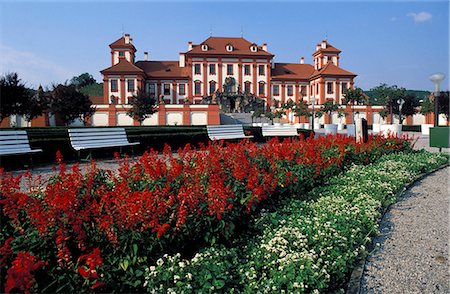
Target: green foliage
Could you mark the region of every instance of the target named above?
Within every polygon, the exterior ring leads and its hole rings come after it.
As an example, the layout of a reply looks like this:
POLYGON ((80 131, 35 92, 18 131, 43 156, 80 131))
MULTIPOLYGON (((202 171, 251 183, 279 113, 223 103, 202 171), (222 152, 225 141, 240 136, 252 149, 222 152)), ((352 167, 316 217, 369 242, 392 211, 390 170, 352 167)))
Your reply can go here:
MULTIPOLYGON (((365 91, 364 92, 368 97, 369 95, 369 100, 371 105, 381 106, 385 106, 386 102, 385 98, 381 93, 383 92, 378 91, 379 87, 380 87, 384 85, 384 87, 390 87, 385 84, 382 84, 381 85, 365 91)), ((417 100, 424 100, 428 98, 431 93, 429 91, 417 90, 406 90, 406 95, 411 95, 417 97, 417 100)))
POLYGON ((334 112, 339 110, 339 106, 332 101, 327 101, 321 106, 320 110, 321 112, 326 113, 330 115, 334 112))
MULTIPOLYGON (((291 293, 304 293, 333 292, 346 287, 345 283, 349 273, 360 258, 364 258, 373 237, 376 233, 382 209, 396 200, 396 193, 405 185, 422 173, 427 172, 446 163, 449 155, 423 152, 387 154, 373 165, 351 167, 345 174, 329 179, 328 185, 315 188, 306 195, 297 195, 298 199, 287 199, 275 210, 262 209, 257 217, 251 218, 249 232, 232 246, 216 245, 202 250, 192 258, 183 258, 178 254, 164 256, 146 268, 144 286, 148 292, 167 293, 213 293, 217 292, 234 293, 278 293, 284 291, 291 293)), ((305 182, 299 178, 299 183, 305 182)))
POLYGON ((439 101, 438 110, 439 114, 444 114, 447 118, 448 120, 449 116, 449 91, 444 91, 446 92, 440 92, 439 98, 438 103, 439 101))
POLYGON ((354 111, 353 106, 365 103, 367 100, 365 96, 364 97, 364 93, 360 88, 356 87, 355 89, 347 89, 346 93, 344 95, 344 104, 351 104, 352 110, 352 121, 354 124, 354 111))
POLYGON ((61 85, 54 86, 50 93, 49 108, 50 112, 54 114, 58 114, 63 122, 67 125, 74 121, 75 119, 79 118, 86 122, 95 112, 95 107, 92 106, 92 103, 88 96, 78 91, 74 85, 61 85))
POLYGON ((156 103, 156 99, 151 95, 144 90, 138 88, 137 94, 133 95, 133 97, 129 99, 129 104, 131 104, 131 109, 127 111, 127 115, 140 122, 140 123, 153 114, 157 112, 156 103))
MULTIPOLYGON (((5 118, 14 115, 22 115, 28 120, 35 118, 42 114, 46 107, 46 101, 40 91, 37 96, 34 91, 26 87, 25 85, 19 77, 17 73, 10 73, 0 78, 0 122, 5 118)), ((43 90, 41 86, 39 90, 43 90)))
POLYGON ((81 87, 79 90, 80 92, 85 94, 89 96, 103 96, 103 83, 94 83, 81 87))
POLYGON ((307 103, 303 101, 299 101, 293 108, 294 116, 301 117, 311 117, 311 113, 309 110, 308 105, 307 103))
POLYGON ((402 97, 398 96, 400 98, 396 100, 388 100, 386 108, 389 112, 392 108, 392 113, 396 115, 399 119, 401 125, 403 121, 403 120, 406 116, 410 116, 416 113, 417 113, 417 108, 419 105, 419 103, 415 96, 409 95, 407 95, 402 97), (400 112, 400 108, 399 99, 402 99, 404 102, 400 112))
POLYGON ((79 90, 84 87, 92 84, 96 84, 96 81, 91 74, 87 73, 83 73, 78 76, 73 77, 70 81, 70 85, 72 85, 74 86, 79 90))

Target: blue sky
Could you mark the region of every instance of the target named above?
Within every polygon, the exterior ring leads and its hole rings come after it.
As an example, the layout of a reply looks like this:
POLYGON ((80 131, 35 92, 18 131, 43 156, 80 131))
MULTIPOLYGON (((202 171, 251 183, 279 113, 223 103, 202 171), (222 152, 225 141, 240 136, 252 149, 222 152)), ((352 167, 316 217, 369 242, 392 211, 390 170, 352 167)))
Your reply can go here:
POLYGON ((125 33, 130 33, 137 50, 137 60, 143 59, 143 51, 148 51, 151 60, 178 60, 178 53, 187 50, 187 41, 198 43, 209 37, 211 27, 213 36, 240 36, 242 26, 245 39, 258 44, 268 43, 268 50, 274 54, 276 62, 298 62, 303 55, 306 63, 312 63, 312 55, 316 44, 325 38, 333 45, 341 50, 341 67, 357 74, 356 84, 366 90, 382 83, 394 84, 411 89, 431 90, 433 86, 428 79, 430 74, 441 72, 448 76, 441 87, 449 89, 449 1, 407 2, 403 1, 353 2, 334 1, 316 2, 295 1, 279 2, 212 1, 208 2, 152 2, 148 1, 132 2, 105 1, 101 2, 65 2, 61 1, 45 2, 6 2, 0 0, 0 73, 15 72, 30 86, 47 85, 56 82, 62 82, 84 72, 90 72, 99 82, 101 78, 99 71, 110 66, 110 51, 107 45, 120 37, 124 28, 125 33))

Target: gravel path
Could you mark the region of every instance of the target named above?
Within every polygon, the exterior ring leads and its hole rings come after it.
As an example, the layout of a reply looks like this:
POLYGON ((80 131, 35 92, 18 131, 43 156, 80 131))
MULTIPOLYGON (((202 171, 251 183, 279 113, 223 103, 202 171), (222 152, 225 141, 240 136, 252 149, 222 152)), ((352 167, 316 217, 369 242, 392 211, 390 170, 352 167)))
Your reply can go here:
POLYGON ((450 293, 449 254, 448 248, 449 244, 449 193, 450 167, 446 167, 426 177, 415 184, 407 191, 399 202, 393 205, 385 216, 380 227, 380 236, 373 241, 378 244, 367 259, 361 285, 361 293, 450 293))

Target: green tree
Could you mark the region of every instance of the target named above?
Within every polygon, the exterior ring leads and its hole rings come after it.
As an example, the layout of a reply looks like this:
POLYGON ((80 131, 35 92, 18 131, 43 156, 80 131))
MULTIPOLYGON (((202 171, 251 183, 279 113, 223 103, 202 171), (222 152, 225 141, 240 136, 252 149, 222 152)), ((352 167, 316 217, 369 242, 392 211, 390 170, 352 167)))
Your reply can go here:
POLYGON ((439 107, 438 110, 439 114, 444 114, 446 117, 448 121, 449 117, 449 91, 444 91, 446 92, 440 92, 440 94, 438 98, 439 105, 437 106, 439 107))
POLYGON ((299 101, 293 108, 294 116, 299 117, 311 117, 311 113, 309 110, 308 105, 307 103, 303 101, 299 101))
POLYGON ((335 112, 339 110, 339 106, 332 101, 327 101, 321 106, 320 111, 321 112, 325 114, 329 114, 331 116, 333 112, 335 112))
POLYGON ((27 111, 23 114, 26 120, 29 121, 40 116, 47 110, 48 110, 49 102, 49 97, 44 91, 41 84, 36 92, 30 99, 27 106, 27 111))
POLYGON ((357 87, 353 89, 347 89, 346 93, 344 95, 344 104, 349 104, 351 105, 352 113, 352 122, 354 125, 354 110, 353 106, 355 105, 359 105, 364 103, 367 101, 366 97, 363 92, 360 88, 357 87))
POLYGON ((71 85, 75 86, 78 90, 84 87, 92 84, 96 84, 96 81, 91 74, 87 73, 83 73, 78 76, 73 77, 70 81, 70 85, 71 85))
POLYGON ((417 113, 417 108, 419 105, 419 103, 414 95, 410 94, 402 97, 400 96, 396 96, 400 98, 399 99, 393 100, 392 99, 388 100, 387 107, 399 120, 399 123, 402 124, 405 117, 417 113), (400 112, 400 106, 399 102, 401 98, 403 101, 403 105, 400 112))
MULTIPOLYGON (((27 88, 23 82, 19 78, 17 73, 10 73, 0 78, 0 123, 3 119, 13 115, 19 115, 33 117, 35 115, 31 115, 30 106, 32 102, 34 94, 32 90, 27 88)), ((37 112, 41 114, 43 110, 39 111, 33 107, 33 113, 37 112)))
POLYGON ((58 114, 63 122, 67 125, 71 123, 78 118, 82 119, 84 123, 94 114, 96 109, 87 95, 82 93, 78 91, 74 85, 61 85, 54 86, 50 94, 49 105, 49 109, 52 114, 58 114))
POLYGON ((388 112, 386 109, 387 108, 383 108, 379 113, 379 123, 381 123, 380 119, 381 117, 384 121, 386 119, 389 113, 388 112))
POLYGON ((137 94, 133 95, 129 100, 129 104, 131 104, 131 109, 127 113, 127 115, 138 121, 141 124, 147 118, 151 115, 157 112, 156 103, 156 99, 151 95, 143 90, 138 89, 137 94))
POLYGON ((342 123, 342 120, 341 119, 346 116, 347 116, 347 113, 346 113, 344 108, 340 107, 339 107, 337 111, 337 116, 340 120, 342 123))

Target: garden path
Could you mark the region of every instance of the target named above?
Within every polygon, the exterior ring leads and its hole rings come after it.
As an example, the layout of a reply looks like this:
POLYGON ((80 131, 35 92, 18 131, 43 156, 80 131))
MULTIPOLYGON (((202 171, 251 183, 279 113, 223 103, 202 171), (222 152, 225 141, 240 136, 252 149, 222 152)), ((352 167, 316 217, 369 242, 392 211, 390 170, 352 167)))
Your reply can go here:
POLYGON ((449 197, 450 167, 446 167, 420 180, 404 193, 401 200, 392 206, 383 218, 380 227, 380 236, 374 239, 375 248, 367 258, 361 284, 361 293, 450 293, 449 254, 449 197))

